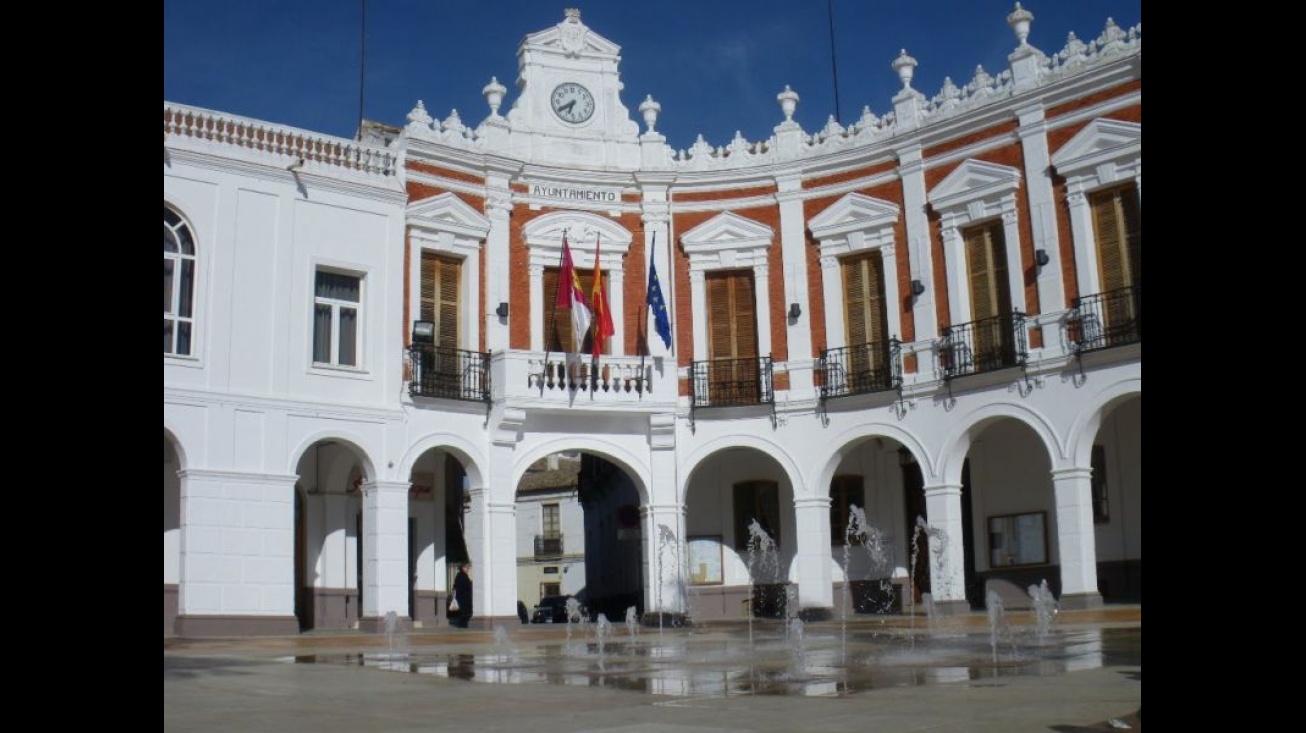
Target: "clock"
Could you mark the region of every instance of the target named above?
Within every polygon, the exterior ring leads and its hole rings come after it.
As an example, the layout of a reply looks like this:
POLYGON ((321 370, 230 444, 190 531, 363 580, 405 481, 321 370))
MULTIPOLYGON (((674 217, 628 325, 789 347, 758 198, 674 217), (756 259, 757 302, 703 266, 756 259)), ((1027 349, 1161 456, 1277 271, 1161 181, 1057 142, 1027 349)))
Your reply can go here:
POLYGON ((556 87, 551 95, 551 107, 555 114, 565 122, 574 123, 582 123, 589 119, 594 111, 594 97, 586 87, 574 82, 564 82, 556 87))

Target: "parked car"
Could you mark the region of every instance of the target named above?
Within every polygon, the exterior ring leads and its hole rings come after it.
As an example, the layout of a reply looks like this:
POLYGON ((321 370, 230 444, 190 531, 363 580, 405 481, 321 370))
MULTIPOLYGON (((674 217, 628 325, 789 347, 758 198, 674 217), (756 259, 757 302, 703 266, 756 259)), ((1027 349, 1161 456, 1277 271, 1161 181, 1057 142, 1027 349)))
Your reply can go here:
POLYGON ((542 598, 539 604, 534 607, 532 618, 532 623, 566 623, 568 619, 567 601, 572 596, 559 595, 557 596, 546 596, 542 598))

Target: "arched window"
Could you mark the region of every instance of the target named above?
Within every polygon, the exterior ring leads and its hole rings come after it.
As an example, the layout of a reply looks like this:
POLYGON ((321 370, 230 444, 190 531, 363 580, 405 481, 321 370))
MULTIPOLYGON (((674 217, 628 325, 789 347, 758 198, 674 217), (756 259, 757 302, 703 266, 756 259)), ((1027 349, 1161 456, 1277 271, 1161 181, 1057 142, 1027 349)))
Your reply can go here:
POLYGON ((190 356, 193 346, 194 308, 196 273, 196 262, 194 238, 188 224, 174 211, 165 205, 164 216, 164 355, 190 356))

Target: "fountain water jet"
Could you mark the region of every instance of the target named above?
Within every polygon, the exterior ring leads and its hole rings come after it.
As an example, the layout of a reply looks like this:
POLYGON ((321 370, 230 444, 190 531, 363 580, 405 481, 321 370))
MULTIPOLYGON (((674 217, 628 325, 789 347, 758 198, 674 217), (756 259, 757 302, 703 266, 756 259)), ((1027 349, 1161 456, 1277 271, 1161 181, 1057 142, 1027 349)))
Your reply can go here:
POLYGON ((1031 598, 1036 620, 1036 638, 1039 643, 1043 643, 1046 639, 1051 624, 1059 610, 1059 605, 1049 588, 1046 579, 1043 579, 1040 585, 1032 585, 1028 587, 1028 593, 1031 598))
POLYGON ((762 570, 769 568, 772 570, 772 577, 778 576, 778 559, 776 543, 766 532, 754 517, 748 526, 749 536, 747 547, 748 554, 749 598, 749 635, 750 647, 753 642, 753 617, 756 611, 753 607, 755 582, 755 562, 760 553, 762 570))

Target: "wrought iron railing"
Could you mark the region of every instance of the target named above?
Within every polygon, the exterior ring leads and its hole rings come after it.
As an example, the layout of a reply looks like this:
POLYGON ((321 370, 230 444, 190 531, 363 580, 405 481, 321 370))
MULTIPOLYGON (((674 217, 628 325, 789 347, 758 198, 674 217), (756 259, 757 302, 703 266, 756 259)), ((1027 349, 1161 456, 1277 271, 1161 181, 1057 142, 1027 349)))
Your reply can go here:
POLYGON ((413 396, 487 402, 490 398, 489 353, 434 346, 430 344, 413 344, 409 350, 410 372, 409 393, 413 396))
POLYGON ((772 382, 773 366, 771 356, 718 359, 691 362, 691 406, 696 408, 767 404, 775 402, 772 382))
POLYGON ((815 375, 822 400, 839 397, 899 389, 902 383, 901 362, 900 357, 901 343, 896 338, 883 341, 866 343, 824 350, 821 355, 815 375))
POLYGON ((1026 340, 1025 315, 1018 310, 1011 313, 945 327, 936 348, 939 369, 945 379, 1000 370, 1011 367, 1024 366, 1028 355, 1026 340))
POLYGON ((1073 351, 1080 353, 1141 342, 1141 284, 1105 292, 1076 298, 1066 322, 1066 335, 1073 351))
POLYGON ((564 553, 564 547, 563 536, 559 534, 544 534, 534 536, 534 556, 536 560, 541 559, 561 557, 564 553))

